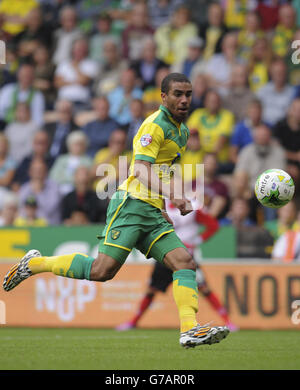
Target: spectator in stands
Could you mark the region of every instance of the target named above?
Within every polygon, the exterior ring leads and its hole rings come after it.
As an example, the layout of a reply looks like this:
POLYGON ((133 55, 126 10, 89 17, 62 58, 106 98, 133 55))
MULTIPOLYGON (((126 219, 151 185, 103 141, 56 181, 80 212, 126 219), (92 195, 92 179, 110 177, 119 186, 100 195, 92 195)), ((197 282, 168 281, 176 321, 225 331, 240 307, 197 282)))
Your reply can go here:
POLYGON ((34 136, 33 143, 33 149, 32 153, 23 159, 17 166, 15 174, 13 180, 12 184, 12 188, 14 191, 18 191, 21 185, 28 181, 29 181, 29 171, 31 163, 34 159, 40 159, 44 161, 46 165, 48 170, 50 169, 54 161, 53 157, 49 155, 49 137, 47 132, 43 130, 39 130, 41 131, 36 132, 34 136))
POLYGON ((168 22, 170 17, 177 8, 179 6, 183 4, 185 2, 182 0, 148 0, 147 3, 150 23, 155 30, 162 25, 168 22))
POLYGON ((299 221, 297 219, 297 205, 295 201, 291 200, 288 204, 278 209, 277 214, 277 218, 271 221, 267 221, 264 226, 271 233, 275 240, 276 240, 284 233, 289 230, 297 231, 300 227, 299 221))
POLYGON ((22 216, 17 216, 14 221, 14 226, 19 227, 44 227, 48 225, 47 219, 38 217, 37 212, 38 208, 38 204, 36 199, 32 196, 30 196, 25 200, 24 209, 24 215, 22 216))
POLYGON ((229 85, 232 72, 234 65, 240 61, 237 56, 237 52, 238 44, 237 37, 235 33, 227 33, 224 37, 222 41, 222 49, 221 53, 214 54, 208 61, 205 67, 204 72, 207 76, 210 87, 218 89, 220 93, 224 94, 229 85))
POLYGON ((15 194, 11 193, 8 193, 4 198, 0 214, 0 225, 1 227, 8 226, 13 226, 16 219, 18 213, 18 209, 19 205, 18 198, 15 194))
POLYGON ((15 0, 12 7, 12 0, 2 0, 0 3, 0 14, 4 18, 4 22, 2 26, 3 31, 9 35, 9 36, 13 37, 25 30, 26 24, 26 20, 27 16, 31 10, 38 7, 39 3, 35 0, 26 1, 20 0, 15 0))
MULTIPOLYGON (((300 258, 300 231, 298 228, 297 230, 289 229, 280 235, 276 241, 273 248, 272 253, 272 259, 279 262, 286 263, 290 263, 294 261, 299 262, 300 258)), ((297 221, 299 225, 300 222, 300 213, 298 211, 297 221)))
POLYGON ((262 107, 261 102, 257 99, 252 99, 248 104, 246 108, 247 110, 246 117, 235 125, 233 133, 230 142, 230 160, 236 165, 238 155, 243 148, 247 145, 253 143, 253 129, 257 126, 262 123, 262 107))
POLYGON ((254 10, 258 2, 254 1, 238 0, 222 0, 221 2, 224 9, 224 20, 226 25, 228 29, 233 30, 240 30, 245 27, 246 20, 246 16, 248 12, 254 10))
POLYGON ((171 67, 171 72, 176 72, 185 74, 190 79, 194 73, 199 73, 205 69, 205 61, 203 58, 203 51, 204 43, 202 38, 198 37, 192 37, 188 42, 188 50, 186 58, 182 62, 178 63, 171 67))
POLYGON ((130 104, 130 110, 132 119, 129 124, 128 126, 127 137, 127 146, 128 150, 132 150, 132 145, 133 139, 139 129, 145 118, 144 114, 145 108, 144 102, 140 99, 133 99, 130 104))
POLYGON ((61 221, 60 207, 61 197, 58 185, 48 178, 48 171, 47 166, 43 159, 36 158, 30 163, 29 174, 29 181, 22 185, 18 193, 19 195, 21 209, 20 214, 21 216, 25 215, 24 210, 25 203, 29 196, 33 196, 36 198, 38 206, 37 211, 37 216, 40 218, 45 218, 50 225, 58 225, 61 221))
POLYGON ((122 182, 128 175, 128 170, 131 160, 132 155, 131 151, 127 150, 127 136, 125 131, 121 129, 115 129, 110 136, 108 147, 99 150, 95 157, 93 162, 92 175, 94 181, 93 185, 96 190, 97 194, 100 199, 103 199, 103 195, 107 197, 112 195, 111 191, 114 192, 118 186, 120 181, 122 182), (111 169, 107 170, 107 165, 108 163, 111 169), (120 157, 124 157, 124 159, 120 159, 120 157))
POLYGON ((220 220, 220 225, 223 226, 231 225, 239 229, 246 226, 252 226, 256 223, 250 218, 250 207, 247 199, 243 198, 236 197, 236 198, 231 199, 231 203, 230 208, 228 212, 225 217, 220 220))
MULTIPOLYGON (((204 172, 204 205, 208 213, 218 219, 224 217, 228 208, 229 200, 229 191, 227 186, 220 178, 218 174, 218 161, 215 154, 209 153, 203 156, 204 172)), ((201 180, 201 178, 198 179, 201 180)))
POLYGON ((248 62, 253 45, 258 38, 264 37, 264 33, 261 28, 261 22, 259 14, 255 11, 249 11, 246 15, 245 24, 244 28, 238 32, 238 55, 243 61, 248 62))
POLYGON ((261 19, 261 25, 262 29, 268 33, 268 32, 272 32, 278 23, 278 17, 280 5, 286 2, 286 0, 275 0, 271 1, 267 0, 263 0, 258 2, 256 10, 258 13, 261 19))
POLYGON ((234 125, 234 117, 232 113, 222 107, 222 102, 219 93, 213 90, 209 90, 206 94, 204 102, 204 108, 194 110, 188 119, 187 124, 190 130, 194 129, 198 130, 201 148, 204 154, 209 153, 215 153, 218 159, 220 172, 225 173, 231 172, 233 167, 229 159, 229 143, 234 125))
POLYGON ((120 124, 120 125, 125 126, 129 124, 131 120, 130 105, 131 100, 137 98, 142 98, 143 92, 140 88, 136 86, 137 81, 135 72, 129 68, 124 70, 123 70, 120 76, 120 84, 115 88, 108 94, 108 98, 110 106, 110 116, 120 124))
POLYGON ((64 99, 73 102, 74 109, 79 111, 80 110, 89 109, 89 103, 91 96, 91 83, 98 73, 98 66, 96 62, 88 58, 88 41, 84 38, 80 38, 73 43, 71 55, 71 59, 60 63, 57 67, 55 72, 54 83, 57 89, 58 99, 64 99))
POLYGON ((82 129, 86 135, 88 139, 88 147, 87 154, 92 158, 94 158, 95 154, 101 149, 107 146, 109 138, 112 132, 120 126, 109 114, 110 108, 110 104, 108 100, 105 96, 94 98, 93 105, 97 118, 94 120, 87 123, 82 129))
POLYGON ((2 133, 0 133, 0 187, 4 187, 9 188, 12 182, 15 173, 16 167, 16 163, 10 156, 10 146, 7 137, 2 133))
POLYGON ((247 191, 249 199, 249 190, 252 197, 254 190, 255 182, 257 178, 264 170, 273 168, 275 166, 281 169, 286 169, 286 163, 285 154, 283 148, 275 143, 274 144, 271 128, 264 124, 260 124, 254 128, 253 135, 253 142, 243 148, 238 156, 234 174, 235 175, 234 184, 237 196, 243 196, 247 198, 247 191))
POLYGON ((81 226, 88 225, 91 223, 86 212, 82 207, 79 206, 73 210, 72 211, 70 217, 63 223, 67 226, 81 226))
POLYGON ((21 58, 25 59, 29 59, 33 56, 35 51, 40 45, 44 45, 50 49, 52 46, 52 26, 47 23, 44 19, 44 16, 41 7, 36 7, 29 12, 25 19, 25 30, 23 31, 14 38, 14 42, 16 42, 18 46, 18 54, 21 58))
POLYGON ((98 75, 93 84, 93 91, 96 96, 106 95, 118 86, 120 78, 122 71, 128 68, 128 61, 121 57, 120 49, 116 42, 111 39, 107 39, 103 44, 103 63, 99 70, 98 75))
POLYGON ((274 240, 269 231, 262 226, 256 224, 251 217, 251 207, 250 203, 247 199, 237 197, 232 199, 229 211, 225 218, 220 221, 220 226, 232 226, 235 228, 236 238, 236 250, 238 258, 247 258, 251 259, 256 258, 270 258, 270 249, 272 246, 274 240))
POLYGON ((287 161, 287 170, 292 176, 297 186, 300 178, 300 98, 295 98, 292 102, 289 108, 285 117, 274 125, 273 132, 275 138, 278 142, 284 149, 287 161))
POLYGON ((16 112, 16 116, 15 120, 6 126, 5 130, 5 134, 8 140, 10 147, 9 154, 12 159, 18 164, 27 156, 32 153, 33 141, 34 136, 36 132, 40 129, 36 123, 31 120, 30 113, 30 108, 25 102, 17 103, 16 112))
POLYGON ((146 117, 154 112, 158 109, 161 104, 161 83, 164 78, 170 73, 169 67, 161 67, 157 72, 155 78, 155 85, 156 86, 147 88, 143 93, 142 99, 144 104, 145 114, 146 117))
POLYGON ((206 93, 208 90, 208 83, 206 78, 204 74, 200 73, 196 73, 191 79, 193 87, 192 95, 192 99, 190 107, 190 115, 194 110, 205 107, 204 106, 204 101, 206 93))
POLYGON ((286 55, 290 45, 292 41, 293 36, 296 30, 296 12, 291 4, 284 4, 280 6, 278 17, 279 18, 272 38, 272 48, 275 55, 282 57, 286 55))
POLYGON ((91 35, 89 42, 89 57, 94 60, 101 64, 105 64, 104 49, 104 43, 107 41, 113 41, 119 49, 121 45, 120 36, 112 28, 112 19, 108 12, 103 12, 98 15, 96 26, 96 32, 91 35))
POLYGON ((45 98, 45 104, 47 110, 52 110, 56 96, 56 92, 54 86, 54 79, 55 67, 51 60, 50 50, 45 46, 39 45, 35 50, 33 54, 33 61, 35 69, 35 73, 33 85, 36 89, 42 92, 45 98))
POLYGON ((143 46, 143 41, 148 37, 152 37, 154 30, 149 23, 147 4, 144 1, 134 3, 130 13, 126 28, 122 31, 122 39, 123 57, 132 60, 136 60, 140 59, 143 46))
POLYGON ((224 13, 222 8, 220 4, 212 1, 208 8, 207 14, 207 18, 204 24, 200 26, 199 32, 199 36, 204 40, 204 51, 203 56, 205 60, 211 59, 211 56, 222 51, 221 46, 222 40, 228 32, 228 30, 224 22, 224 13))
POLYGON ((294 88, 287 83, 287 68, 285 63, 283 59, 276 59, 271 63, 270 68, 270 74, 271 80, 257 91, 257 97, 261 100, 263 107, 263 120, 273 126, 276 122, 284 118, 287 112, 288 108, 291 103, 295 93, 294 88))
MULTIPOLYGON (((252 206, 252 210, 251 217, 257 221, 257 212, 258 202, 255 197, 254 192, 255 183, 257 178, 263 171, 276 167, 280 169, 286 169, 286 162, 284 149, 275 143, 274 142, 271 129, 265 124, 260 124, 253 130, 253 142, 242 149, 238 156, 234 172, 234 176, 232 182, 235 196, 242 197, 246 199, 250 199, 252 206)), ((264 208, 265 218, 268 219, 275 219, 276 213, 273 209, 264 208)))
POLYGON ((148 37, 143 41, 143 45, 141 53, 141 58, 130 63, 130 67, 135 71, 137 78, 137 83, 143 91, 148 88, 155 86, 155 81, 156 75, 159 69, 167 67, 167 66, 162 60, 158 59, 156 55, 156 51, 157 47, 153 37, 148 37))
POLYGON ((86 153, 88 144, 88 140, 86 136, 81 130, 71 132, 68 136, 66 140, 67 148, 67 153, 59 156, 55 161, 49 173, 49 177, 52 181, 56 182, 62 195, 66 194, 74 189, 74 173, 78 166, 85 166, 90 168, 92 164, 92 160, 86 153))
POLYGON ((75 170, 74 177, 74 190, 63 197, 62 204, 62 219, 64 224, 67 225, 74 224, 74 219, 78 221, 78 217, 82 218, 82 214, 83 212, 88 223, 105 222, 107 205, 107 201, 98 199, 98 198, 94 190, 91 186, 90 173, 89 169, 84 166, 80 166, 75 170))
POLYGON ((269 81, 269 69, 271 64, 272 58, 272 51, 270 43, 266 37, 257 38, 253 45, 251 50, 250 55, 248 62, 249 74, 249 83, 250 89, 254 92, 256 92, 269 81))
POLYGON ((49 152, 50 156, 55 159, 60 155, 67 152, 66 143, 66 138, 72 131, 77 129, 77 125, 74 121, 73 114, 73 106, 71 102, 67 100, 57 100, 55 106, 55 112, 56 116, 55 120, 50 121, 44 125, 44 129, 45 129, 49 136, 49 144, 50 142, 49 152))
POLYGON ((17 103, 20 102, 25 102, 30 106, 31 116, 32 120, 40 127, 44 122, 45 100, 43 94, 33 87, 35 70, 33 65, 29 64, 22 64, 18 71, 16 83, 8 84, 3 87, 0 93, 0 118, 7 124, 12 122, 15 118, 17 103))
POLYGON ((191 21, 191 14, 189 9, 184 5, 180 5, 173 13, 170 17, 168 22, 157 28, 154 35, 157 45, 158 50, 157 53, 158 58, 159 58, 169 65, 173 65, 181 62, 187 57, 187 46, 188 42, 192 37, 196 37, 198 33, 197 25, 191 21))
POLYGON ((54 50, 52 59, 54 64, 58 65, 62 63, 71 59, 71 54, 72 46, 75 40, 79 39, 82 35, 81 31, 77 26, 77 15, 76 10, 74 7, 67 5, 60 9, 59 15, 60 27, 54 31, 54 36, 53 34, 54 42, 54 50))
POLYGON ((248 69, 246 65, 242 64, 237 64, 233 66, 231 76, 228 87, 226 90, 226 94, 223 101, 223 107, 233 113, 235 118, 235 122, 239 122, 245 119, 247 111, 247 107, 250 101, 252 101, 255 97, 254 93, 250 89, 248 85, 248 69))

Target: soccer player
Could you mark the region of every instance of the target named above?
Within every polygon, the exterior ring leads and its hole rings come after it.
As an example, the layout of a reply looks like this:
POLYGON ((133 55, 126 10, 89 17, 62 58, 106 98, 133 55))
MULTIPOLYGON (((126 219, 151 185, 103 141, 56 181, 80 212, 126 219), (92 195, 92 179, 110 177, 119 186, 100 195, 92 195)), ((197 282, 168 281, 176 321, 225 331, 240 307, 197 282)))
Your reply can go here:
POLYGON ((175 177, 170 168, 180 157, 185 149, 189 131, 184 122, 188 114, 192 95, 192 85, 185 75, 175 73, 171 73, 163 79, 161 87, 162 106, 143 122, 133 141, 133 155, 128 178, 122 183, 112 197, 108 207, 106 225, 100 236, 99 255, 95 258, 79 253, 57 256, 42 256, 38 250, 31 250, 14 266, 6 274, 3 284, 4 290, 9 291, 30 276, 43 272, 50 272, 61 276, 102 282, 112 279, 123 265, 128 255, 134 247, 141 251, 148 258, 153 258, 169 267, 173 272, 173 293, 180 320, 180 344, 187 348, 205 344, 218 343, 228 335, 229 329, 225 326, 212 327, 198 324, 196 317, 198 309, 198 292, 196 278, 196 263, 182 242, 176 234, 172 225, 163 215, 164 198, 168 198, 183 216, 192 210, 190 201, 177 189, 175 177))
MULTIPOLYGON (((167 213, 173 224, 176 233, 191 254, 198 265, 196 272, 196 280, 199 291, 222 318, 229 330, 234 332, 238 329, 230 320, 226 308, 223 306, 218 297, 210 288, 200 264, 201 260, 201 256, 198 246, 214 235, 219 230, 219 224, 216 218, 213 217, 201 209, 199 202, 196 200, 192 200, 193 211, 183 217, 168 199, 165 203, 167 213), (203 231, 199 233, 200 226, 204 227, 203 231)), ((149 284, 145 294, 139 305, 136 313, 130 321, 119 325, 116 329, 121 331, 136 328, 140 320, 152 303, 157 293, 160 292, 165 293, 172 282, 172 271, 161 263, 155 262, 151 275, 149 284)))

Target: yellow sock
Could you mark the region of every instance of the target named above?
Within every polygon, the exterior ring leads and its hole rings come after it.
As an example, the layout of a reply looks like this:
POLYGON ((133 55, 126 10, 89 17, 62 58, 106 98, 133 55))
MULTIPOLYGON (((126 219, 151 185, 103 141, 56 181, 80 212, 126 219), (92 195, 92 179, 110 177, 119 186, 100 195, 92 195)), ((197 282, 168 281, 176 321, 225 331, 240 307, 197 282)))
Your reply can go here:
POLYGON ((194 271, 190 270, 180 270, 173 273, 173 293, 176 305, 177 305, 179 314, 180 322, 180 332, 185 332, 197 325, 196 314, 198 310, 198 290, 196 280, 196 275, 194 271))
POLYGON ((95 259, 86 255, 78 253, 74 253, 66 255, 45 257, 37 257, 33 258, 28 262, 28 266, 32 273, 35 274, 43 272, 52 272, 57 275, 73 278, 80 279, 89 279, 89 276, 92 263, 95 259))

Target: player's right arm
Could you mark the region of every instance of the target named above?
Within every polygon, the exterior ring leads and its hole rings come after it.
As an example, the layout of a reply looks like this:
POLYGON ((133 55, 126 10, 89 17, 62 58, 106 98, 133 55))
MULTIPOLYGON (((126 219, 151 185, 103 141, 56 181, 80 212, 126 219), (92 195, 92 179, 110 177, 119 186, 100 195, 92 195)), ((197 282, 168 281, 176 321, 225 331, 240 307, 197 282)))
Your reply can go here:
POLYGON ((175 193, 172 188, 172 184, 168 183, 163 183, 160 179, 156 174, 152 168, 152 163, 142 160, 135 160, 134 169, 134 176, 145 186, 153 192, 157 193, 161 195, 165 198, 169 198, 173 205, 179 209, 182 215, 185 215, 192 211, 191 202, 183 196, 179 199, 175 197, 175 193))

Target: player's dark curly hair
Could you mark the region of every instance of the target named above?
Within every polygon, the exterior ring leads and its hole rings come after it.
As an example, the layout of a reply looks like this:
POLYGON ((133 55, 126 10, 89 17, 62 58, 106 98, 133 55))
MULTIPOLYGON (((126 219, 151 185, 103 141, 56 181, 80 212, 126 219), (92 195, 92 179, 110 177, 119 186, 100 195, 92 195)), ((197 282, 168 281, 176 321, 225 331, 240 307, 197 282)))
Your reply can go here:
POLYGON ((191 83, 189 79, 183 74, 179 73, 170 73, 162 80, 161 87, 161 92, 168 94, 170 87, 171 82, 191 83))

